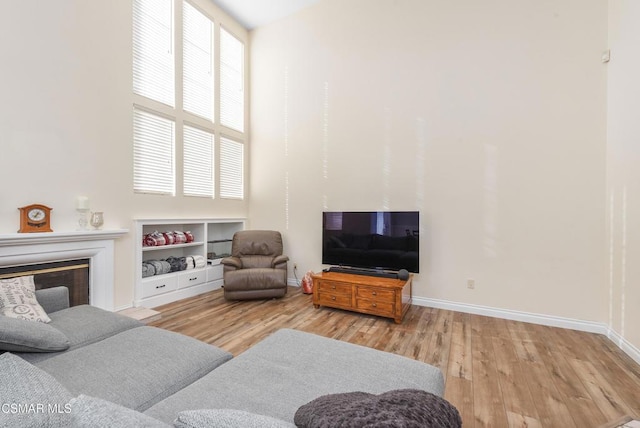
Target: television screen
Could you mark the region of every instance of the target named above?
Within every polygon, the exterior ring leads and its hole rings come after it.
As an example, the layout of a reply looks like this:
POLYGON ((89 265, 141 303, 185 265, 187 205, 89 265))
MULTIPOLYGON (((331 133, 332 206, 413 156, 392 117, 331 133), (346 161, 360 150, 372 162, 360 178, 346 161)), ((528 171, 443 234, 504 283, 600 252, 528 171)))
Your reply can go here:
POLYGON ((323 212, 323 240, 322 263, 328 265, 381 270, 398 270, 405 269, 410 272, 419 273, 419 211, 341 212, 323 212))

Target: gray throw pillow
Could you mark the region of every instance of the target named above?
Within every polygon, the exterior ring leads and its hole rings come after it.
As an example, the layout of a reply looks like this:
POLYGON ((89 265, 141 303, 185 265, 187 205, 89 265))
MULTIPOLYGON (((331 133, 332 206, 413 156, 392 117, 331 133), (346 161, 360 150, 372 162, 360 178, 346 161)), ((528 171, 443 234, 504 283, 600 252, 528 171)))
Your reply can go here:
POLYGON ((233 409, 203 409, 179 412, 177 419, 173 422, 176 428, 291 428, 296 426, 280 419, 271 417, 233 409))
POLYGON ((47 323, 51 321, 43 308, 37 301, 35 294, 35 285, 32 275, 20 277, 4 279, 0 279, 0 315, 4 315, 10 317, 47 323))
POLYGON ((28 428, 53 427, 69 426, 71 408, 69 403, 73 396, 57 380, 47 373, 25 361, 19 357, 10 353, 0 354, 0 372, 2 376, 0 383, 0 400, 2 407, 0 414, 0 426, 28 428))
POLYGON ((72 417, 72 427, 77 428, 128 428, 132 427, 141 428, 166 428, 170 426, 149 416, 136 411, 102 399, 84 395, 81 395, 70 401, 72 417))
POLYGON ((379 395, 362 392, 341 393, 322 396, 300 407, 295 414, 294 421, 297 427, 305 428, 338 427, 353 428, 367 426, 375 426, 417 428, 460 428, 462 424, 461 418, 456 408, 445 399, 425 391, 414 389, 403 389, 390 391, 379 395))
POLYGON ((4 316, 0 315, 0 351, 23 352, 56 352, 68 349, 70 345, 69 339, 60 331, 48 324, 4 316))

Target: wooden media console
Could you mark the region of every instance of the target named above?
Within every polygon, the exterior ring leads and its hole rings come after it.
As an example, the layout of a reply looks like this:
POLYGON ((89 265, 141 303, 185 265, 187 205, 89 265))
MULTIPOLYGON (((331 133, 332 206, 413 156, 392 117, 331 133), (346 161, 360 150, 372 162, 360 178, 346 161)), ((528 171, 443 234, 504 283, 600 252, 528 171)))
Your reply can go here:
POLYGON ((401 323, 405 313, 411 305, 412 297, 412 274, 405 280, 354 274, 331 272, 323 272, 312 275, 313 283, 313 302, 315 309, 324 306, 391 318, 397 323, 401 323))

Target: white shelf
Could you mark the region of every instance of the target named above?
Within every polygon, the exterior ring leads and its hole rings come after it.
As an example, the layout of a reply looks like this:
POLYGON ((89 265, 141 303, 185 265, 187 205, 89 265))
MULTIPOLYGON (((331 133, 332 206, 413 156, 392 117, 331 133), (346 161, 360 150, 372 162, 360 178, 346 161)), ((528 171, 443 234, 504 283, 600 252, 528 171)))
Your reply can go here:
POLYGON ((185 243, 179 244, 172 244, 156 246, 142 246, 142 252, 150 251, 167 250, 181 248, 200 246, 206 243, 198 241, 198 242, 185 243))
POLYGON ((226 218, 224 219, 138 219, 134 221, 135 228, 136 250, 135 289, 134 306, 154 307, 220 288, 223 282, 223 270, 218 261, 201 268, 178 271, 142 278, 142 261, 162 259, 169 257, 201 256, 207 259, 207 247, 210 241, 219 241, 229 242, 235 232, 245 229, 245 218, 226 218), (142 246, 144 234, 151 233, 156 230, 160 231, 169 230, 191 231, 196 241, 189 243, 164 245, 160 246, 142 246))

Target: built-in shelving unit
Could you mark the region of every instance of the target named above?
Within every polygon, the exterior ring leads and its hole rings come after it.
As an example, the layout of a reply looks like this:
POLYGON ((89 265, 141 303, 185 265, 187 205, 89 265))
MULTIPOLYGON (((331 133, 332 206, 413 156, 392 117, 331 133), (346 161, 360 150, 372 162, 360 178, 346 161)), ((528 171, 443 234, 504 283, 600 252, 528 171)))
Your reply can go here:
POLYGON ((245 228, 245 220, 240 218, 232 219, 140 219, 134 221, 136 234, 136 257, 134 306, 154 307, 220 288, 223 283, 223 267, 219 261, 230 252, 231 241, 234 233, 245 228), (170 257, 187 257, 198 256, 207 261, 205 267, 173 272, 142 278, 142 263, 151 260, 164 260, 170 257), (194 242, 157 246, 143 246, 144 236, 155 231, 162 232, 172 231, 191 232, 194 238, 194 242))

